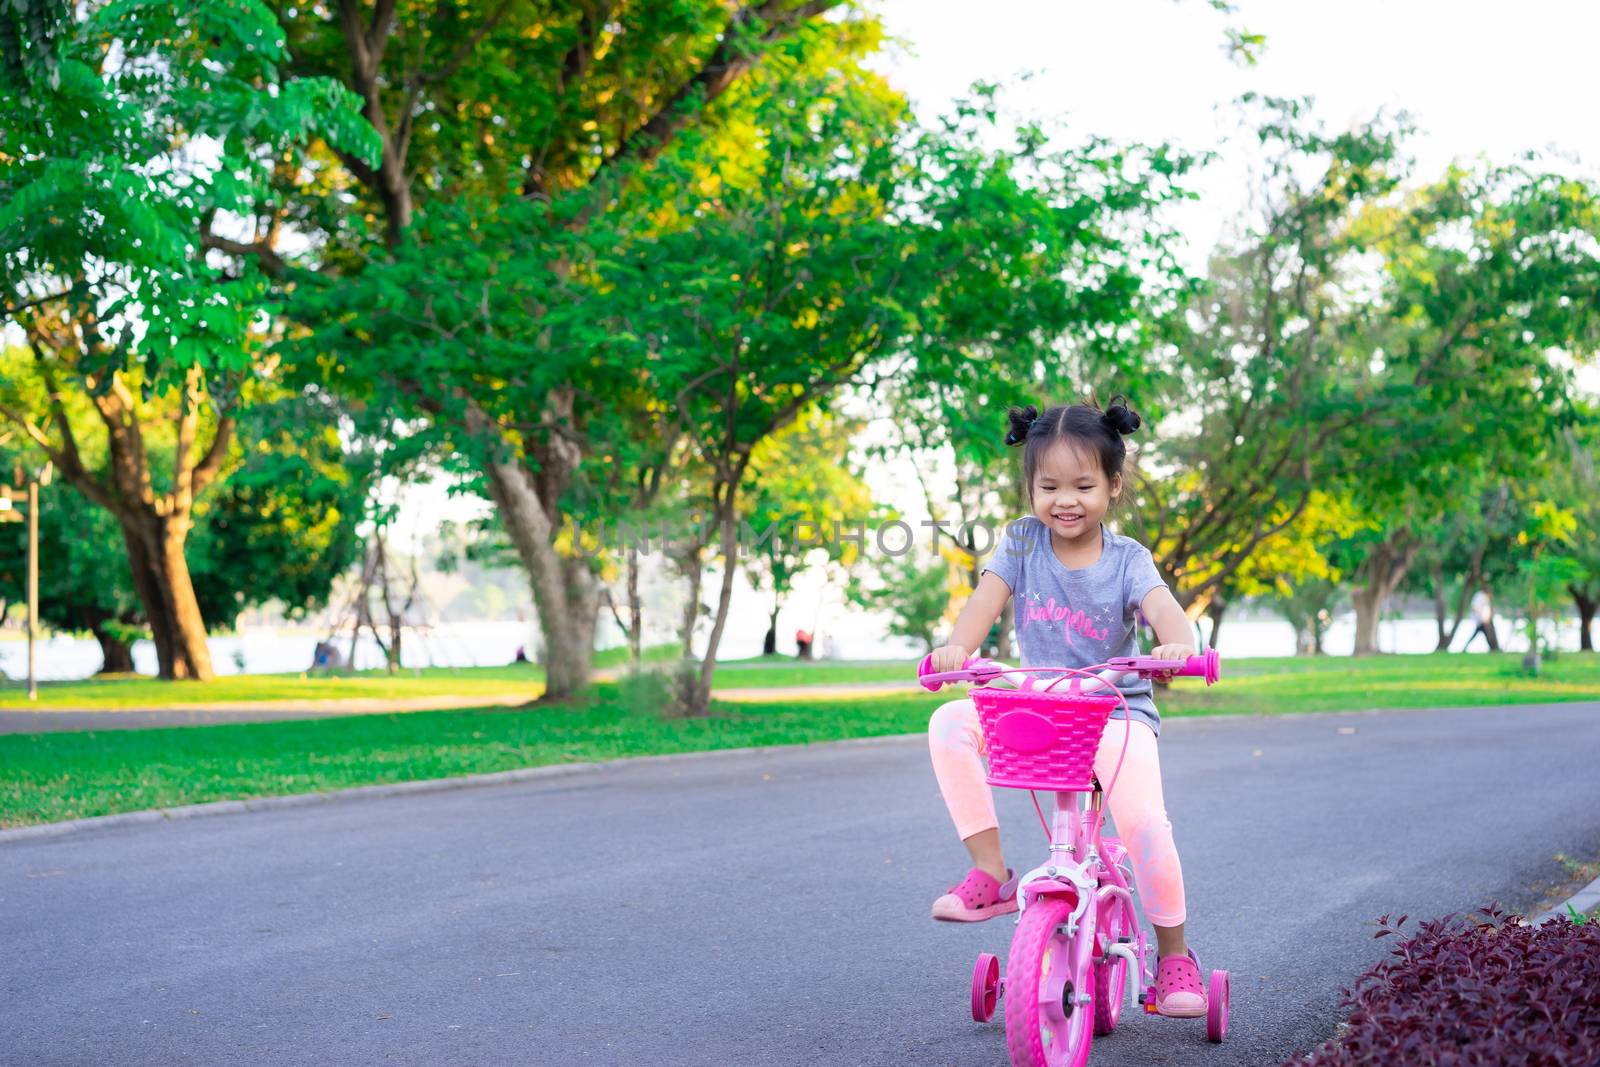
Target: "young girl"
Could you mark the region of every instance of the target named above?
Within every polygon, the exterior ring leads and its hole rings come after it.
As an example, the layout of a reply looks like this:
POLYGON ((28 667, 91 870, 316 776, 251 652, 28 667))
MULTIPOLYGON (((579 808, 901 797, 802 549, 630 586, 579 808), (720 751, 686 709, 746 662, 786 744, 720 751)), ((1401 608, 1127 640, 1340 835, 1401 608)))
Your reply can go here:
MULTIPOLYGON (((1122 492, 1123 437, 1139 427, 1139 416, 1115 399, 1105 412, 1086 404, 1052 407, 1040 416, 1035 407, 1011 408, 1007 445, 1024 444, 1023 474, 1032 513, 1010 524, 955 625, 949 644, 932 652, 932 671, 957 670, 976 650, 1011 596, 1023 665, 1083 667, 1137 653, 1135 613, 1142 610, 1160 641, 1149 655, 1177 661, 1196 654, 1186 616, 1162 580, 1146 547, 1104 528, 1100 521, 1122 492)), ((1181 870, 1163 800, 1157 745, 1160 722, 1147 679, 1121 684, 1133 721, 1121 727, 1107 723, 1094 764, 1097 779, 1109 782, 1128 731, 1126 755, 1109 801, 1111 816, 1132 861, 1138 893, 1158 938, 1157 1007, 1161 1015, 1205 1015, 1206 1003, 1197 962, 1184 937, 1185 905, 1181 870)), ((964 879, 933 903, 934 919, 975 921, 1017 911, 1017 878, 1003 860, 993 798, 980 758, 986 751, 973 700, 960 698, 940 706, 930 720, 929 741, 935 775, 956 828, 974 863, 964 879)), ((1119 707, 1113 719, 1129 718, 1119 707)))

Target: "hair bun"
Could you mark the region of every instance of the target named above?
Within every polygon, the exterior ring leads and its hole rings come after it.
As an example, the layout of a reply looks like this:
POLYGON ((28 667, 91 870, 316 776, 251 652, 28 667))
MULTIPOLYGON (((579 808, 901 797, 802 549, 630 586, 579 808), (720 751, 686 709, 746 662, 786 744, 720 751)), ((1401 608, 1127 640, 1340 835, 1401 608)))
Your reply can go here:
POLYGON ((1138 429, 1142 421, 1139 415, 1127 406, 1123 397, 1120 403, 1118 398, 1114 398, 1101 419, 1107 426, 1122 435, 1128 435, 1138 429))
POLYGON ((1005 445, 1014 446, 1022 443, 1026 437, 1030 429, 1039 416, 1037 408, 1033 404, 1021 408, 1014 406, 1009 409, 1010 427, 1005 437, 1005 445))

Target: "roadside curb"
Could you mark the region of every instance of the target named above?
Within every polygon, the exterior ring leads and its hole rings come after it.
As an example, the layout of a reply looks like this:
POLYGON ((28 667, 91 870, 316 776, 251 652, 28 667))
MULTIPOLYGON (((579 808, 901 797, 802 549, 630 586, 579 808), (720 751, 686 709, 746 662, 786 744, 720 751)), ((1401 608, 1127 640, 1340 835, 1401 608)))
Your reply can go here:
POLYGON ((1600 906, 1600 878, 1596 878, 1571 897, 1545 912, 1533 921, 1531 925, 1542 925, 1557 917, 1570 917, 1568 910, 1569 906, 1581 914, 1600 906))
POLYGON ((354 787, 338 790, 211 802, 167 808, 150 809, 0 830, 0 846, 15 841, 42 839, 124 826, 164 822, 415 793, 427 793, 498 785, 659 762, 758 754, 796 749, 886 744, 926 738, 924 732, 814 742, 807 745, 772 745, 626 757, 603 761, 545 765, 481 774, 354 787))

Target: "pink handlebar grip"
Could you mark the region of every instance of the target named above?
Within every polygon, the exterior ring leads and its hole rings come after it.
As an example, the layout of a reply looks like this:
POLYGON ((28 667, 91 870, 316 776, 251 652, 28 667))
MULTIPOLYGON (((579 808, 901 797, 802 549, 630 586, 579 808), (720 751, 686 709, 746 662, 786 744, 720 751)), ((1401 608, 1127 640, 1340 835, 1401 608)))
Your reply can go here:
POLYGON ((1207 685, 1214 684, 1220 676, 1220 658, 1216 649, 1212 648, 1201 654, 1187 658, 1180 667, 1178 661, 1147 657, 1124 657, 1108 661, 1108 666, 1125 671, 1144 672, 1170 672, 1179 676, 1203 677, 1207 685))
POLYGON ((919 680, 923 687, 930 691, 936 691, 947 682, 977 681, 991 678, 1001 673, 1001 668, 992 661, 979 657, 969 657, 958 671, 946 672, 933 672, 931 668, 931 652, 920 661, 917 671, 919 680))

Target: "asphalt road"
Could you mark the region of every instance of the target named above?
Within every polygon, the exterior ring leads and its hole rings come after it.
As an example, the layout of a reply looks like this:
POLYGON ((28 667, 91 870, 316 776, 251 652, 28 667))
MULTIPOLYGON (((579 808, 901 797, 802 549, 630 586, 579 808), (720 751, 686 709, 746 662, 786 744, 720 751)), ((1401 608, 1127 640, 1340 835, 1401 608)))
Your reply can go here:
MULTIPOLYGON (((1005 1064, 1002 1023, 974 1024, 966 1014, 967 978, 976 951, 1005 952, 1013 923, 933 924, 927 904, 966 868, 919 739, 646 762, 509 785, 366 799, 0 843, 0 1063, 22 1065, 438 1065, 1005 1064)), ((1126 1014, 1118 1033, 1096 1042, 1092 1064, 1275 1064, 1333 1032, 1340 987, 1387 950, 1368 924, 1385 911, 1431 916, 1493 900, 1526 908, 1561 871, 1552 854, 1600 855, 1600 705, 1174 720, 1162 736, 1167 795, 1188 884, 1191 939, 1205 964, 1234 972, 1232 1033, 1221 1047, 1205 1043, 1202 1022, 1126 1014)), ((1027 795, 1001 791, 1002 819, 1014 865, 1034 860, 1043 839, 1027 795)))

